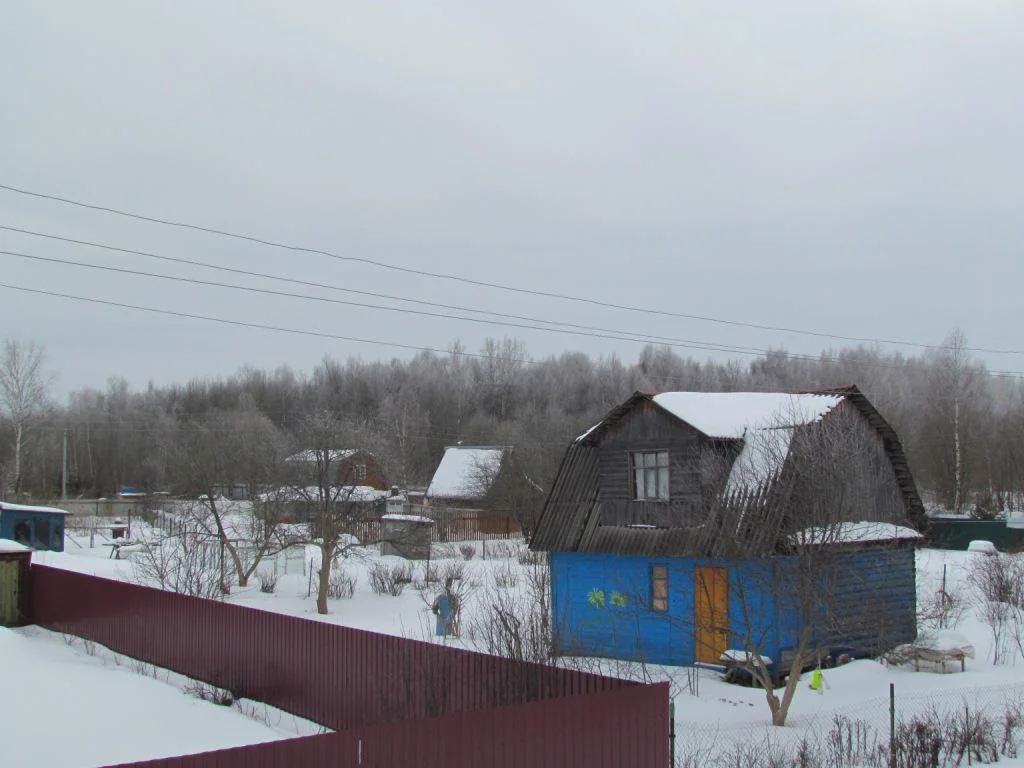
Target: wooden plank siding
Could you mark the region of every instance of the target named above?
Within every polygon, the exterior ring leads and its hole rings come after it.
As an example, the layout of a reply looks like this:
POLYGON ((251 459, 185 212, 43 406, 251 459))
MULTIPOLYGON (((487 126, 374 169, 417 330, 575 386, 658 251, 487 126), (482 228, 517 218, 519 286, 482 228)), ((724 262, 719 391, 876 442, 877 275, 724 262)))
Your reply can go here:
MULTIPOLYGON (((560 653, 601 656, 664 664, 689 665, 700 659, 697 646, 700 602, 698 571, 713 567, 727 573, 727 595, 716 606, 716 612, 727 617, 727 647, 742 648, 745 635, 760 639, 760 651, 777 662, 785 660, 800 638, 800 611, 788 589, 787 569, 797 568, 797 558, 784 556, 760 559, 694 558, 552 552, 552 612, 556 639, 560 653), (652 611, 650 600, 650 568, 654 565, 668 566, 668 604, 665 612, 652 611), (616 592, 624 599, 611 601, 616 592), (591 596, 602 593, 603 602, 591 596)), ((916 635, 916 608, 913 548, 879 546, 838 551, 830 570, 829 584, 821 584, 821 598, 828 606, 828 615, 819 618, 811 644, 826 651, 845 650, 856 656, 874 656, 879 650, 913 640, 916 635)))
POLYGON ((848 428, 849 443, 836 456, 850 469, 845 496, 828 489, 831 520, 822 518, 823 484, 809 476, 801 462, 810 460, 817 423, 795 428, 790 453, 780 472, 757 487, 725 487, 723 467, 727 470, 742 446, 742 440, 712 439, 664 410, 648 396, 638 394, 612 412, 598 427, 572 443, 566 452, 530 545, 540 551, 580 551, 631 554, 746 557, 786 554, 788 534, 815 525, 872 520, 924 527, 923 507, 911 477, 900 470, 906 463, 894 432, 855 387, 832 391, 849 397, 825 417, 829 424, 848 428), (642 501, 634 499, 629 453, 660 450, 669 453, 669 500, 642 501))
POLYGON ((858 655, 871 655, 899 644, 913 641, 917 635, 916 616, 915 562, 913 547, 903 546, 886 548, 876 547, 845 553, 838 566, 836 582, 831 585, 833 624, 832 630, 821 640, 829 646, 843 645, 853 648, 858 655))

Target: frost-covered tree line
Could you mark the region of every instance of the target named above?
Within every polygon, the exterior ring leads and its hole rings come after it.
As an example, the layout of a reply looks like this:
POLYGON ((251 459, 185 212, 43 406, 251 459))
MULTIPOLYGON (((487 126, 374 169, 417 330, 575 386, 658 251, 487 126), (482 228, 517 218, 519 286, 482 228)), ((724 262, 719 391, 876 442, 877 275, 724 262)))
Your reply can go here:
MULTIPOLYGON (((314 413, 328 413, 374 444, 395 486, 425 485, 445 446, 457 442, 514 445, 525 474, 546 489, 567 443, 635 390, 785 390, 858 384, 900 433, 920 486, 935 504, 984 514, 1019 504, 1024 488, 1024 386, 1020 378, 996 375, 970 353, 962 333, 954 330, 943 344, 911 355, 867 345, 825 351, 813 359, 779 350, 754 358, 704 362, 666 347, 647 346, 634 362, 573 352, 534 360, 523 343, 514 339, 490 340, 474 352, 455 341, 447 354, 423 352, 408 360, 375 361, 326 359, 312 371, 242 369, 230 377, 177 384, 154 384, 135 392, 114 372, 105 390, 86 389, 74 392, 63 405, 38 396, 32 382, 17 382, 11 372, 25 375, 24 354, 42 352, 29 341, 8 343, 1 366, 4 376, 0 453, 3 488, 50 499, 60 493, 63 438, 68 433, 68 496, 96 497, 111 494, 123 485, 185 493, 196 491, 176 457, 199 437, 241 435, 242 442, 297 444, 302 427, 314 413), (21 368, 11 368, 21 350, 21 368)), ((60 372, 60 360, 47 359, 42 366, 28 367, 45 384, 48 371, 60 372)))

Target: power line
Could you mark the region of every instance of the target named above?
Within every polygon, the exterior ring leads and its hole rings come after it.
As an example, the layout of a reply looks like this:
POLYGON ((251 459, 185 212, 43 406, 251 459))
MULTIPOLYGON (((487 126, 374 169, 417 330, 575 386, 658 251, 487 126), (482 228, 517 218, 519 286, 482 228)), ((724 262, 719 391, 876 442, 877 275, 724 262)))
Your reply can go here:
MULTIPOLYGON (((273 280, 293 284, 398 301, 440 308, 581 330, 625 336, 625 340, 634 341, 640 336, 648 343, 675 343, 703 349, 709 342, 612 329, 521 315, 502 313, 369 291, 355 289, 212 264, 196 260, 169 256, 44 233, 4 225, 0 225, 2 230, 133 255, 137 255, 176 264, 182 264, 251 277, 273 280)), ((118 271, 114 268, 67 260, 34 256, 18 252, 0 251, 4 254, 42 261, 66 263, 79 266, 118 271)), ((737 345, 716 345, 712 351, 718 351, 719 346, 740 351, 760 353, 759 349, 737 345)), ((397 311, 413 311, 351 302, 336 302, 344 304, 397 311)), ((532 326, 477 320, 470 318, 456 318, 474 322, 491 322, 496 325, 509 325, 516 327, 532 328, 532 326)), ((134 273, 129 270, 119 270, 127 273, 155 277, 160 276, 142 272, 134 273)), ((320 300, 316 297, 281 294, 287 296, 320 300)), ((445 317, 452 317, 447 315, 435 315, 445 317)), ((210 283, 217 286, 222 284, 210 283)))
MULTIPOLYGON (((849 342, 886 344, 928 349, 943 349, 941 345, 925 344, 901 340, 854 336, 750 322, 634 306, 567 294, 525 288, 397 265, 361 256, 342 255, 323 249, 294 245, 191 223, 143 215, 112 207, 90 203, 4 184, 0 184, 0 189, 14 193, 155 224, 205 233, 290 251, 322 256, 341 261, 361 263, 380 268, 413 275, 453 281, 475 286, 632 312, 769 331, 811 336, 849 342)), ((1024 351, 995 349, 980 347, 964 347, 966 351, 989 354, 1022 355, 1024 351)))
MULTIPOLYGON (((0 282, 0 287, 16 291, 114 307, 190 319, 200 320, 241 327, 335 340, 391 347, 420 352, 424 351, 450 355, 449 350, 335 334, 215 317, 75 295, 0 282)), ((789 353, 784 353, 788 359, 827 364, 844 364, 842 360, 789 353)), ((769 354, 772 350, 746 351, 708 345, 700 348, 706 351, 718 351, 730 353, 757 355, 769 354)), ((979 373, 989 377, 1024 377, 1024 371, 991 371, 985 370, 979 373)), ((482 359, 493 359, 492 355, 459 351, 460 356, 482 359)), ((871 362, 868 367, 902 369, 897 365, 871 362)), ((658 377, 665 381, 678 380, 677 377, 658 377)), ((538 361, 524 360, 525 364, 538 364, 538 361)), ((610 337, 620 341, 631 341, 623 338, 610 337)))
MULTIPOLYGON (((32 255, 19 252, 0 250, 0 254, 48 263, 59 264, 137 276, 281 297, 400 313, 508 327, 638 343, 654 343, 653 337, 634 337, 615 335, 620 332, 598 333, 546 327, 513 322, 473 318, 406 308, 385 306, 247 286, 163 274, 57 258, 32 255)), ((712 346, 704 342, 686 340, 668 341, 661 337, 655 337, 663 340, 655 342, 667 346, 708 351, 723 351, 759 355, 764 351, 748 347, 712 346)))

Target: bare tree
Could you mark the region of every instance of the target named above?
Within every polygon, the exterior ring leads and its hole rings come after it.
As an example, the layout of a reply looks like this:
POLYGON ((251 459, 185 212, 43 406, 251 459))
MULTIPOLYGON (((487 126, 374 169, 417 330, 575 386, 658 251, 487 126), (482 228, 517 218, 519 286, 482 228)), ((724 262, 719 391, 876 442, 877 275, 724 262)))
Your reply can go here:
MULTIPOLYGON (((846 555, 851 547, 869 540, 876 546, 896 545, 894 520, 904 520, 902 500, 881 439, 852 408, 843 406, 823 421, 799 427, 789 426, 801 420, 782 417, 768 428, 748 432, 745 445, 730 472, 721 507, 715 513, 723 535, 734 535, 740 546, 770 531, 765 548, 739 578, 728 580, 729 604, 738 608, 739 620, 710 611, 694 628, 699 643, 702 632, 720 633, 739 643, 744 654, 737 660, 764 690, 773 725, 784 725, 803 670, 818 663, 832 638, 842 638, 859 625, 877 627, 887 619, 884 608, 869 597, 861 601, 855 612, 836 610, 839 590, 849 589, 863 579, 846 555), (769 640, 782 630, 794 638, 787 659, 767 659, 765 651, 769 640), (776 693, 774 667, 787 676, 781 696, 776 693)), ((722 586, 698 582, 695 586, 709 606, 715 604, 711 591, 722 586)))
POLYGON ((171 474, 179 491, 191 497, 188 510, 195 523, 218 541, 231 560, 239 586, 245 587, 263 558, 287 545, 280 533, 282 507, 277 490, 282 482, 285 445, 284 437, 264 415, 251 411, 213 412, 182 427, 173 453, 171 474), (223 501, 222 492, 233 486, 244 488, 249 496, 260 495, 260 503, 248 505, 239 513, 223 501))
POLYGON ((497 461, 490 457, 477 460, 471 470, 467 485, 476 490, 481 500, 490 510, 503 512, 514 519, 528 540, 534 529, 546 496, 546 490, 532 478, 526 461, 523 457, 524 453, 510 446, 497 461))
POLYGON ((0 400, 10 417, 14 428, 14 456, 13 489, 16 494, 21 492, 22 472, 22 451, 26 427, 45 401, 49 382, 43 372, 44 350, 32 342, 28 344, 8 339, 4 343, 2 360, 0 364, 0 400))
POLYGON ((369 432, 362 424, 342 421, 325 409, 305 417, 295 437, 297 451, 290 459, 288 490, 290 501, 300 507, 306 520, 303 540, 318 547, 320 554, 317 594, 317 612, 327 614, 331 572, 335 560, 350 556, 358 546, 380 542, 379 535, 372 541, 363 541, 359 536, 365 537, 363 523, 375 515, 376 494, 358 485, 355 465, 344 460, 348 450, 366 447, 370 438, 369 432))

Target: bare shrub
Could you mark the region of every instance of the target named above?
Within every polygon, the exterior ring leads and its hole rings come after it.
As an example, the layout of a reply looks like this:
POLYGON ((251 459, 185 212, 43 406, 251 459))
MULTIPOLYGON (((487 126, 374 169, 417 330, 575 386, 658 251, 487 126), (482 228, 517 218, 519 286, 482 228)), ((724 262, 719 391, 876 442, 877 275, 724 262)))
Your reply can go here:
POLYGON ((945 590, 941 589, 936 590, 932 595, 921 600, 918 607, 918 626, 920 630, 931 631, 945 629, 956 629, 960 624, 967 613, 968 602, 962 591, 948 586, 945 590))
POLYGON ((383 562, 375 562, 370 566, 369 573, 371 590, 378 595, 383 595, 387 594, 396 597, 402 594, 406 585, 410 584, 413 578, 412 567, 409 563, 390 564, 383 562))
POLYGON ((414 589, 421 592, 430 588, 430 585, 438 583, 439 577, 439 567, 436 561, 427 561, 423 563, 421 568, 415 569, 412 584, 414 589))
POLYGON ((143 541, 140 550, 132 555, 136 579, 143 584, 182 594, 219 600, 225 593, 226 574, 218 543, 214 540, 193 534, 184 533, 178 536, 155 538, 143 541))
POLYGON ((884 743, 876 729, 863 720, 852 720, 843 716, 835 715, 826 740, 826 764, 835 768, 852 768, 863 765, 870 765, 879 755, 884 743))
POLYGON ((968 581, 974 591, 979 603, 978 615, 989 628, 992 639, 992 662, 997 665, 1006 662, 1011 655, 1018 654, 1024 656, 1024 639, 1021 634, 1024 629, 1024 555, 996 555, 992 556, 979 556, 975 558, 968 572, 968 581))
POLYGON ((437 572, 437 581, 443 583, 450 579, 454 581, 465 581, 466 571, 465 561, 453 560, 438 565, 437 572))
POLYGON ((969 569, 968 581, 986 601, 1005 603, 1019 607, 1024 605, 1024 558, 1019 555, 995 555, 993 556, 976 556, 969 569))
POLYGON ((519 579, 519 573, 517 568, 507 562, 493 571, 493 579, 495 586, 508 589, 517 586, 519 579))
POLYGON ((515 542, 502 540, 495 540, 486 543, 486 553, 489 559, 509 559, 517 556, 521 544, 515 542))
POLYGON ((343 567, 335 567, 331 572, 328 588, 328 597, 335 600, 342 599, 350 599, 354 596, 355 587, 357 583, 357 576, 343 567))
POLYGON ((1007 701, 1002 717, 1002 735, 1000 747, 1001 753, 1012 759, 1018 757, 1018 746, 1019 732, 1024 723, 1024 708, 1020 699, 1007 701))
POLYGON ((459 549, 454 543, 445 542, 432 545, 432 554, 435 559, 445 560, 446 559, 456 559, 460 557, 459 549))
POLYGON ((525 546, 521 546, 518 550, 517 555, 518 562, 522 565, 538 566, 546 563, 546 553, 532 550, 525 546))
POLYGON ((545 566, 535 566, 525 570, 526 588, 521 593, 490 585, 477 600, 481 607, 475 613, 468 629, 468 636, 472 644, 482 651, 509 659, 542 663, 553 663, 555 654, 550 613, 550 570, 545 566))
POLYGON ((459 550, 464 560, 469 561, 473 559, 476 553, 476 547, 471 544, 463 544, 459 546, 459 550))
POLYGON ((194 680, 183 688, 183 692, 205 701, 208 701, 221 706, 231 707, 237 698, 229 691, 201 681, 194 680))
POLYGON ((278 575, 275 571, 268 570, 258 571, 257 578, 261 592, 267 594, 271 594, 275 592, 277 587, 278 575))

